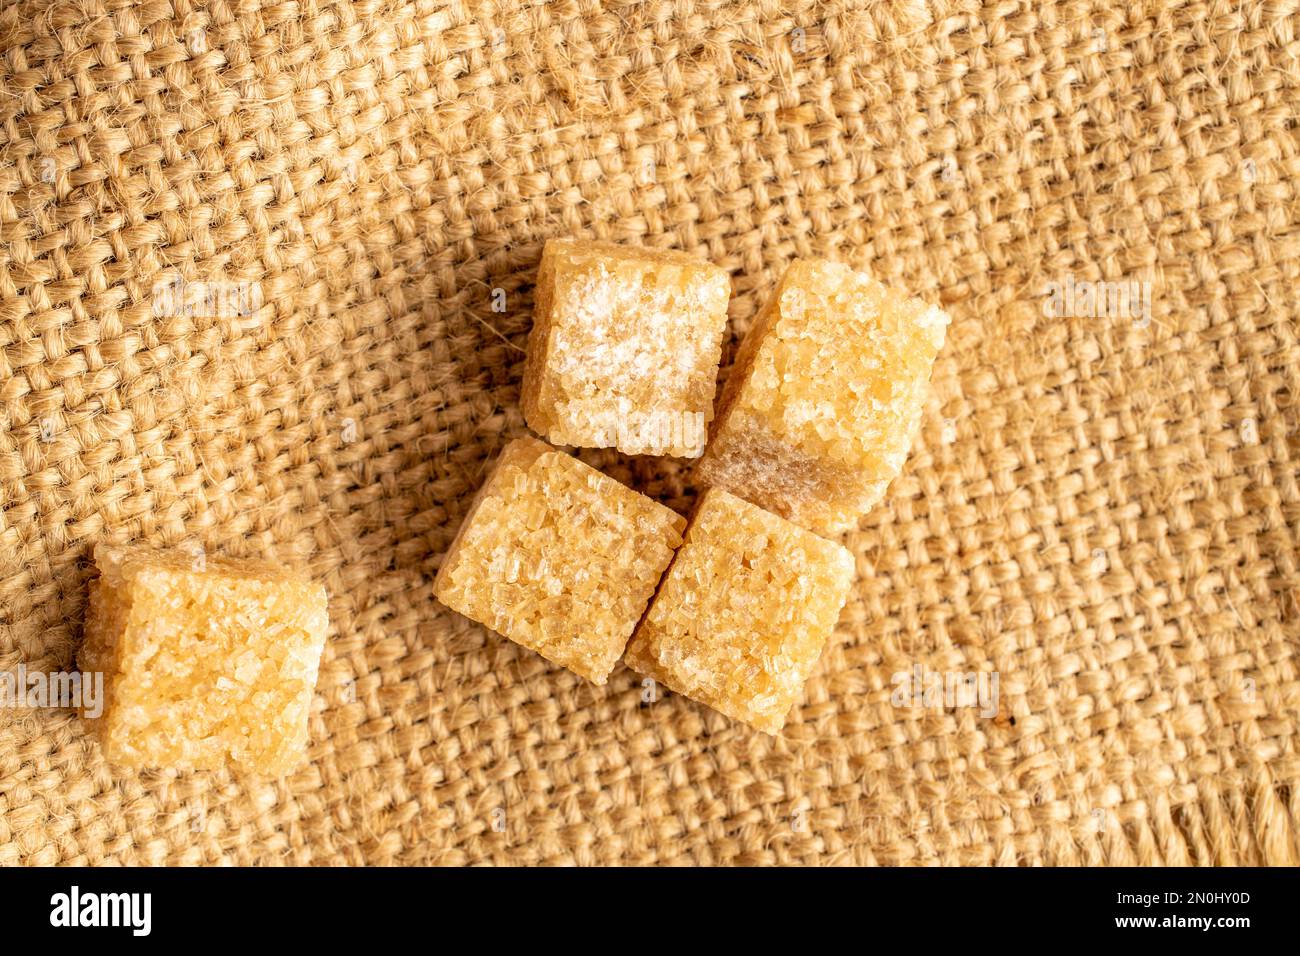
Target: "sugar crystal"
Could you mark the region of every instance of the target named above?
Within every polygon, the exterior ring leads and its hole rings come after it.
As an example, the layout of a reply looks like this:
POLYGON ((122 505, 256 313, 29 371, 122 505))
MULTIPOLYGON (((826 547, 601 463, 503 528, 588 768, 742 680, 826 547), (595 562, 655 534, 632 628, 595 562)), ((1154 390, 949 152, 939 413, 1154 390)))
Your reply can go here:
POLYGON ((560 239, 547 242, 539 268, 533 327, 529 342, 522 396, 523 414, 530 427, 552 442, 583 447, 615 447, 626 453, 697 457, 702 451, 712 410, 730 289, 726 271, 681 252, 639 248, 607 242, 560 239))
POLYGON ((660 577, 680 543, 685 521, 677 513, 543 442, 524 437, 508 444, 472 506, 444 559, 433 588, 436 597, 447 606, 588 679, 602 685, 617 662, 660 577), (502 548, 511 552, 508 561, 501 561, 502 548))
POLYGON ((703 493, 684 539, 649 609, 628 646, 625 660, 628 666, 674 690, 770 734, 779 731, 823 649, 847 597, 853 568, 850 552, 718 488, 703 493))
POLYGON ((265 775, 285 775, 306 758, 309 712, 328 626, 327 599, 324 586, 274 563, 206 558, 200 566, 191 553, 99 545, 94 551, 100 575, 91 585, 85 640, 78 657, 82 671, 104 673, 105 700, 102 713, 92 723, 109 763, 135 768, 211 769, 227 766, 265 775))
POLYGON ((702 485, 718 486, 819 533, 836 534, 855 526, 858 517, 877 503, 903 465, 923 412, 933 361, 943 345, 948 318, 944 312, 835 262, 799 259, 790 265, 742 344, 724 390, 708 446, 695 472, 702 485))

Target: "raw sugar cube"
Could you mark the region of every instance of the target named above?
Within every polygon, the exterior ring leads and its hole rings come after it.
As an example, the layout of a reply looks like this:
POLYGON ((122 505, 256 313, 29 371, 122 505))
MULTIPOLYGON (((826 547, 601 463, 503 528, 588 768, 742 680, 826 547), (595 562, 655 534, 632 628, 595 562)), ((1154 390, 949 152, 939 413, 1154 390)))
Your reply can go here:
POLYGON ((729 275, 722 269, 681 252, 647 249, 607 242, 563 239, 547 241, 539 268, 533 329, 530 335, 522 394, 523 416, 532 429, 553 443, 585 447, 615 447, 624 453, 697 457, 702 453, 712 412, 730 289, 729 275))
POLYGON ((675 512, 568 455, 532 438, 521 438, 507 446, 466 517, 443 562, 434 585, 435 596, 448 607, 596 683, 603 684, 620 657, 659 580, 680 542, 685 520, 675 512))
POLYGON ((854 565, 845 547, 819 537, 718 488, 703 493, 682 544, 647 613, 628 646, 625 661, 633 669, 682 694, 771 735, 780 730, 832 632, 847 597, 854 565))
POLYGON ((213 769, 228 766, 256 774, 285 775, 304 760, 308 741, 308 717, 328 627, 327 596, 323 586, 277 564, 206 557, 199 552, 99 545, 94 552, 100 576, 91 583, 85 641, 78 655, 81 670, 104 674, 104 708, 93 722, 108 762, 131 768, 213 769))
POLYGON ((790 265, 742 344, 722 395, 709 444, 695 471, 700 484, 721 487, 819 533, 835 535, 855 526, 858 518, 880 500, 905 461, 924 408, 934 359, 943 345, 949 318, 943 311, 834 262, 799 259, 790 265))

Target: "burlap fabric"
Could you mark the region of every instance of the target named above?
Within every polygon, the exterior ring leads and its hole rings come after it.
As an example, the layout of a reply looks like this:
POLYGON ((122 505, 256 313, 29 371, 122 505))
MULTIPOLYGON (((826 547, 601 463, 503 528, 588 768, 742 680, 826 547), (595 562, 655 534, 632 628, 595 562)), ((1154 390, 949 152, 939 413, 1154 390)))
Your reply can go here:
MULTIPOLYGON (((541 2, 8 0, 0 13, 0 669, 67 667, 80 637, 91 546, 108 538, 300 559, 329 587, 332 623, 311 730, 312 763, 286 780, 111 771, 68 711, 0 711, 0 863, 1252 864, 1300 859, 1297 487, 1300 78, 1297 3, 1130 2, 541 2), (946 306, 955 317, 921 436, 887 499, 848 539, 860 576, 834 642, 782 736, 773 741, 674 695, 644 703, 639 678, 622 668, 600 689, 439 608, 429 593, 438 564, 488 463, 523 426, 518 401, 533 279, 544 239, 583 234, 693 250, 734 274, 733 330, 741 333, 792 256, 834 254, 946 306), (957 705, 899 706, 894 674, 994 671, 1001 681, 996 715, 957 705), (158 309, 158 282, 255 286, 251 308, 158 309), (1089 282, 1133 283, 1151 297, 1096 308, 1079 291, 1089 282)), ((582 457, 682 510, 690 506, 689 473, 667 461, 586 452, 582 457)))

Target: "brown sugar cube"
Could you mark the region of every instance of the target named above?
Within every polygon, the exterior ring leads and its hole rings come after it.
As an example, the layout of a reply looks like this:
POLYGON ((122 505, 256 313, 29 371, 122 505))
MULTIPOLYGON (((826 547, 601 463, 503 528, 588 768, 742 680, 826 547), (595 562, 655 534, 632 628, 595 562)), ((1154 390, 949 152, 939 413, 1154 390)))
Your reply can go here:
POLYGON ((681 252, 646 249, 606 242, 564 239, 547 241, 539 267, 534 324, 529 340, 522 394, 523 413, 528 426, 553 443, 585 447, 615 447, 624 453, 698 457, 703 449, 713 405, 730 289, 729 275, 722 269, 681 252))
POLYGON ((848 551, 720 489, 709 489, 701 497, 686 536, 645 617, 628 646, 625 661, 628 666, 682 694, 771 735, 779 732, 832 632, 848 594, 854 564, 848 551))
POLYGON ((97 731, 108 762, 131 768, 213 769, 227 766, 258 774, 285 775, 306 758, 309 713, 328 627, 327 597, 323 586, 277 564, 203 557, 203 553, 100 545, 94 551, 100 576, 91 584, 85 641, 78 655, 82 671, 104 674, 104 705, 99 716, 89 722, 97 731))
POLYGON ((695 471, 700 484, 721 487, 816 532, 834 535, 849 529, 880 500, 904 463, 923 412, 933 363, 943 345, 949 318, 943 311, 834 262, 812 260, 792 262, 743 342, 723 392, 709 444, 695 471))
POLYGON ((603 685, 618 659, 680 540, 686 521, 670 509, 638 493, 575 458, 532 438, 521 438, 507 446, 464 521, 443 562, 434 585, 435 596, 448 607, 596 683, 603 685))

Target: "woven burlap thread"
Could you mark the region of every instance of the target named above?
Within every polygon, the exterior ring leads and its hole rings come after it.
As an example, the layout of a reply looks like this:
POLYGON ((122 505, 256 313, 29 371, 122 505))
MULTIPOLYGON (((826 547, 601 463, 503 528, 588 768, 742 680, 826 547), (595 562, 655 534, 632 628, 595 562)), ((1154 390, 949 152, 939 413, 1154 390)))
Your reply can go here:
MULTIPOLYGON (((311 763, 286 779, 112 770, 69 710, 0 711, 0 864, 1275 864, 1300 862, 1300 680, 1297 285, 1300 281, 1300 38, 1295 0, 1265 2, 664 2, 14 0, 0 8, 0 670, 69 667, 80 638, 94 543, 137 541, 299 561, 330 590, 332 625, 311 722, 311 763), (518 395, 536 265, 548 236, 589 236, 689 250, 729 269, 735 288, 728 355, 792 257, 833 255, 946 307, 954 318, 920 437, 886 500, 847 538, 859 575, 839 629, 781 737, 770 739, 676 695, 653 696, 622 666, 599 688, 440 608, 430 592, 439 561, 495 454, 524 431, 518 395), (895 674, 996 672, 998 710, 897 704, 895 674), (159 283, 255 289, 245 309, 158 309, 159 283), (1049 289, 1095 281, 1147 291, 1118 314, 1080 304, 1050 305, 1049 289)), ((696 493, 680 462, 583 451, 582 458, 684 512, 696 493)))

